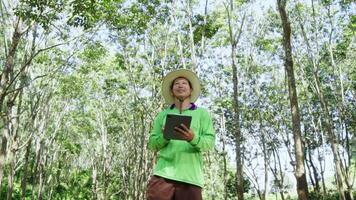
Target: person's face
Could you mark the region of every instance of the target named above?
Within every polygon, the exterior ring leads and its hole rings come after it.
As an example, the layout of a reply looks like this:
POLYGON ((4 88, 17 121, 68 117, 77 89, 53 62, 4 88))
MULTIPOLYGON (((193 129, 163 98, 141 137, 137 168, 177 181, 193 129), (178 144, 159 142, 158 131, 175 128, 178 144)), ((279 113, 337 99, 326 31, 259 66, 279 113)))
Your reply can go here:
POLYGON ((190 86, 189 81, 187 79, 183 78, 180 77, 180 78, 175 79, 172 86, 172 95, 177 98, 180 99, 185 99, 191 95, 192 89, 190 86))

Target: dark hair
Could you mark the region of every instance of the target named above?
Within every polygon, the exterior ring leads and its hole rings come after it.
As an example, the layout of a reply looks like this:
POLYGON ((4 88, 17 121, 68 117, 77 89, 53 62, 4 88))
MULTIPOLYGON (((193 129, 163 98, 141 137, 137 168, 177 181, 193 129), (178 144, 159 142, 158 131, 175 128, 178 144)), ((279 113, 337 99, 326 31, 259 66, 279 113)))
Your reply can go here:
POLYGON ((182 78, 188 81, 190 88, 193 89, 192 85, 190 81, 190 80, 185 77, 178 77, 174 79, 171 84, 170 88, 172 91, 174 83, 177 79, 182 78))

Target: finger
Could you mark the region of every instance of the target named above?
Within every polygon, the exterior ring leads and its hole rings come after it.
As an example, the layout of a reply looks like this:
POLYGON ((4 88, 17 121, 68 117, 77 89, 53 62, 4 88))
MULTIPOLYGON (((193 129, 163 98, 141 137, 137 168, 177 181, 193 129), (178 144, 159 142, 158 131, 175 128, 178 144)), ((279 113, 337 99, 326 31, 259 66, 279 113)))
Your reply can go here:
POLYGON ((181 126, 185 131, 189 132, 189 128, 184 124, 182 122, 181 126))
POLYGON ((175 130, 180 133, 185 135, 186 133, 186 131, 185 131, 179 127, 174 127, 175 130))

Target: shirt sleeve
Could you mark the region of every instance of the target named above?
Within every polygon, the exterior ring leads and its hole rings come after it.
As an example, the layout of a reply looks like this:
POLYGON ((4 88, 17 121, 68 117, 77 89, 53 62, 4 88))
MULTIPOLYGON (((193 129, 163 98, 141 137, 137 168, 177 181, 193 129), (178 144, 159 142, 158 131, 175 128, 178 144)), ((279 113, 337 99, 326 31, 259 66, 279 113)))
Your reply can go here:
POLYGON ((213 126, 212 120, 208 112, 204 110, 203 111, 201 114, 200 129, 200 133, 195 135, 192 141, 190 141, 190 144, 200 151, 206 151, 210 150, 214 147, 215 143, 215 132, 213 126))
POLYGON ((149 149, 154 151, 158 151, 164 147, 168 144, 169 140, 164 139, 162 130, 163 126, 163 120, 165 115, 162 111, 161 113, 159 113, 155 119, 153 124, 153 128, 150 134, 149 140, 148 143, 148 147, 149 149))

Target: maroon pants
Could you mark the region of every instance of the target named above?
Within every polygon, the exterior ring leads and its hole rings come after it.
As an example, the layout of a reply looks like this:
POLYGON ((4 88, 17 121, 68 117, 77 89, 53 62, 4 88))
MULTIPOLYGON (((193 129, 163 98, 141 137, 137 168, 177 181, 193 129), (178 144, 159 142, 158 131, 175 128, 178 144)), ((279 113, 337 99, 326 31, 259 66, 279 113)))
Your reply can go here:
POLYGON ((181 182, 171 180, 167 179, 157 176, 152 176, 148 183, 146 196, 147 194, 147 200, 202 200, 202 190, 200 187, 193 185, 181 182))

